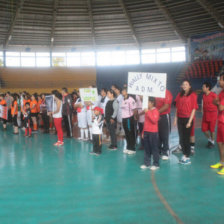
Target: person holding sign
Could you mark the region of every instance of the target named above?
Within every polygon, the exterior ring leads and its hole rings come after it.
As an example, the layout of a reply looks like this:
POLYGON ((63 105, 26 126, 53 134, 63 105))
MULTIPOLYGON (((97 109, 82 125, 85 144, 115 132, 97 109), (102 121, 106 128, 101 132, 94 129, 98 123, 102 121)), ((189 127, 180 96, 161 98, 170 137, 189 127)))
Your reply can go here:
POLYGON ((181 147, 182 147, 183 155, 180 161, 181 164, 189 164, 191 163, 190 156, 191 152, 190 143, 190 139, 191 129, 193 125, 195 113, 198 108, 197 99, 197 95, 192 90, 191 84, 188 80, 184 80, 182 83, 182 89, 180 93, 177 96, 175 100, 176 104, 176 112, 174 120, 174 125, 175 127, 178 123, 178 130, 181 147))
POLYGON ((153 97, 149 97, 148 100, 148 109, 145 109, 145 119, 143 131, 142 136, 144 139, 144 151, 145 149, 144 158, 144 164, 139 168, 143 169, 147 169, 148 168, 152 170, 157 170, 159 167, 159 147, 158 142, 159 144, 158 131, 158 121, 160 117, 159 112, 157 108, 155 108, 155 98, 153 97), (153 156, 153 164, 151 167, 151 156, 153 156))
POLYGON ((167 160, 170 158, 168 157, 169 151, 169 134, 171 130, 171 122, 170 113, 172 101, 173 97, 170 91, 166 89, 165 98, 156 98, 156 107, 159 111, 160 115, 160 118, 158 123, 159 129, 159 143, 160 153, 162 156, 162 160, 167 160))
POLYGON ((136 141, 134 121, 134 115, 136 112, 136 103, 134 99, 128 95, 127 90, 127 88, 123 88, 122 93, 122 94, 124 98, 122 102, 122 122, 125 133, 125 137, 127 142, 127 147, 123 152, 127 154, 131 155, 136 153, 135 147, 136 141))
MULTIPOLYGON (((1 106, 6 108, 7 104, 4 98, 4 94, 1 94, 0 97, 0 104, 1 106)), ((2 117, 3 125, 3 129, 6 130, 7 124, 7 120, 3 118, 2 117)))

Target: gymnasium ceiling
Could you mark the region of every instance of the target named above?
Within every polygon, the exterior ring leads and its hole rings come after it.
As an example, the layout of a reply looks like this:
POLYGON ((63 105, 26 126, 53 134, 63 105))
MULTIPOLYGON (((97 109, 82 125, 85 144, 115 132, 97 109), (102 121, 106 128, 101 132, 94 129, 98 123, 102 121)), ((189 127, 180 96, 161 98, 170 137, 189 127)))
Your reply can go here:
POLYGON ((82 47, 96 49, 105 46, 127 46, 142 47, 155 42, 171 41, 184 42, 186 43, 188 38, 193 35, 223 30, 224 26, 224 0, 0 0, 0 47, 6 49, 13 46, 46 46, 53 49, 55 47, 64 46, 77 48, 82 47))

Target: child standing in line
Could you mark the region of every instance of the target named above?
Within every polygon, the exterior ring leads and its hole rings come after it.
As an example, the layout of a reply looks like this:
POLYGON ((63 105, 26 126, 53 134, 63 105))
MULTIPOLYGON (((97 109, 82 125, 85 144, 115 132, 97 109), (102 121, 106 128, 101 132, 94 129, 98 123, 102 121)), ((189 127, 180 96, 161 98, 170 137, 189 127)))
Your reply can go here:
POLYGON ((26 102, 25 106, 24 121, 25 133, 25 137, 29 136, 30 137, 31 137, 32 133, 31 124, 31 113, 30 106, 29 102, 26 102), (29 135, 28 134, 29 131, 29 135))
POLYGON ((145 149, 144 158, 144 164, 139 168, 143 169, 147 169, 148 168, 152 170, 157 170, 159 167, 159 148, 158 129, 158 125, 159 117, 160 117, 158 109, 155 108, 155 98, 153 97, 149 97, 148 104, 148 109, 145 109, 145 121, 143 130, 144 144, 144 151, 145 149), (151 167, 151 156, 153 156, 153 164, 151 167))
POLYGON ((103 127, 104 119, 103 112, 102 108, 98 107, 95 107, 94 110, 94 114, 93 119, 92 126, 93 150, 94 151, 89 154, 96 155, 100 155, 102 151, 102 141, 103 127))

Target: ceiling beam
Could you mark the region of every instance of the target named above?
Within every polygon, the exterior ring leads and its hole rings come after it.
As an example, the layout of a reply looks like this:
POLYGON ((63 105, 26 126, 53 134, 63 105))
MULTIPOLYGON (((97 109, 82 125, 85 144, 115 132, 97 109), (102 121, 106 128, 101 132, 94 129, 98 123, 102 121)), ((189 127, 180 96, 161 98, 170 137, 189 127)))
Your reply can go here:
POLYGON ((92 10, 92 3, 91 1, 93 0, 87 0, 87 4, 89 16, 90 28, 91 26, 92 40, 93 48, 96 49, 96 38, 94 24, 92 10))
POLYGON ((135 41, 138 48, 139 48, 140 50, 141 46, 140 42, 136 34, 135 28, 134 27, 130 16, 125 4, 123 0, 119 0, 120 5, 124 13, 127 20, 132 33, 132 36, 134 40, 135 41))
POLYGON ((210 15, 213 19, 215 19, 218 25, 221 29, 224 29, 224 17, 222 17, 222 15, 213 7, 211 3, 210 3, 206 0, 196 0, 210 15))
POLYGON ((159 8, 159 10, 163 13, 167 20, 170 24, 170 25, 174 30, 174 32, 179 38, 180 39, 184 42, 187 42, 187 38, 184 36, 182 32, 178 27, 175 21, 172 17, 170 13, 167 9, 163 4, 161 0, 155 0, 155 2, 159 8))
POLYGON ((17 6, 16 10, 13 16, 13 18, 8 31, 5 41, 4 45, 4 49, 6 49, 7 48, 9 43, 12 38, 12 35, 16 22, 17 19, 23 6, 25 0, 20 0, 17 5, 17 6))
POLYGON ((51 28, 50 43, 50 49, 52 50, 54 43, 55 28, 56 22, 57 12, 59 0, 54 0, 53 11, 52 24, 51 28))

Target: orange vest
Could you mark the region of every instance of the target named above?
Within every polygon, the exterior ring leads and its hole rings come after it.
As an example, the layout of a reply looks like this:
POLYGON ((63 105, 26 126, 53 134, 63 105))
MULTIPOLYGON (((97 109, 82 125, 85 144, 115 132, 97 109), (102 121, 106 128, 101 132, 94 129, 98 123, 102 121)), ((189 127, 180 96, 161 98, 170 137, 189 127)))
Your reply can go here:
POLYGON ((31 109, 31 113, 37 113, 37 101, 36 100, 34 100, 30 102, 30 109, 31 109), (33 108, 33 106, 35 107, 33 108), (34 105, 35 105, 35 106, 34 105))
POLYGON ((0 103, 0 105, 5 106, 7 105, 6 101, 3 99, 0 103))
POLYGON ((15 114, 16 115, 18 114, 18 105, 17 101, 14 101, 14 102, 11 107, 11 115, 15 114), (15 113, 14 112, 15 110, 15 113))

